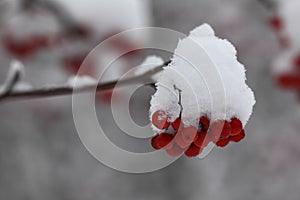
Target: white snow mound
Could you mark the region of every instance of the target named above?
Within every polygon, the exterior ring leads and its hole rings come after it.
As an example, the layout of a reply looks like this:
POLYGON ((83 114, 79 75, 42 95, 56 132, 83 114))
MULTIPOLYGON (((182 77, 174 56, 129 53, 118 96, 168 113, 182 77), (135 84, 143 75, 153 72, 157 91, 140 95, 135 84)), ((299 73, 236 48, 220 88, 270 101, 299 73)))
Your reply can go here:
MULTIPOLYGON (((149 56, 147 56, 143 62, 135 69, 134 74, 138 76, 143 74, 157 67, 158 66, 163 65, 164 61, 161 57, 153 55, 149 56)), ((154 74, 151 78, 153 79, 151 80, 157 81, 161 74, 161 72, 154 74)))
POLYGON ((93 78, 89 76, 85 75, 81 76, 72 76, 68 79, 67 84, 67 86, 73 87, 74 88, 78 88, 76 89, 88 86, 95 85, 97 84, 97 81, 93 78))
MULTIPOLYGON (((197 127, 200 117, 205 115, 211 118, 211 122, 223 119, 230 121, 231 117, 236 117, 240 119, 245 126, 252 112, 255 102, 255 98, 253 93, 246 83, 245 69, 243 65, 237 60, 235 47, 229 41, 221 39, 215 36, 213 29, 208 24, 204 24, 191 31, 189 36, 179 41, 178 45, 172 58, 172 62, 164 69, 156 84, 157 88, 156 92, 152 97, 150 111, 150 120, 153 113, 158 110, 163 110, 168 114, 170 123, 179 117, 181 109, 179 102, 179 90, 181 90, 181 101, 182 109, 181 118, 186 126, 192 125, 197 127)), ((158 130, 153 128, 154 132, 158 130)))

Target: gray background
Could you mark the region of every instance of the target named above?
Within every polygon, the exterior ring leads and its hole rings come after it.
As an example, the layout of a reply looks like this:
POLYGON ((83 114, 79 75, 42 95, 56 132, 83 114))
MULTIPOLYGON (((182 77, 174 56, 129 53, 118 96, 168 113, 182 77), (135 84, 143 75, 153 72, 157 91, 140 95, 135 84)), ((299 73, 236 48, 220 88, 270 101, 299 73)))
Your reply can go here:
MULTIPOLYGON (((279 89, 275 83, 271 71, 271 62, 279 52, 276 38, 267 25, 268 14, 261 4, 253 0, 184 0, 153 0, 149 7, 154 26, 161 26, 177 30, 187 34, 192 28, 205 22, 210 23, 215 28, 217 35, 227 38, 237 46, 239 60, 247 66, 248 83, 255 93, 257 101, 253 115, 246 127, 247 135, 245 140, 237 144, 231 144, 225 149, 216 148, 204 160, 182 158, 167 168, 152 173, 136 175, 121 173, 106 167, 94 159, 83 146, 76 132, 72 117, 71 98, 65 97, 5 103, 0 105, 0 199, 68 199, 72 200, 119 199, 166 199, 241 200, 262 199, 266 200, 299 199, 300 175, 298 171, 300 166, 300 126, 298 122, 300 118, 299 102, 296 95, 279 89)), ((27 61, 27 80, 34 80, 37 85, 43 82, 54 80, 61 83, 65 77, 60 74, 56 60, 42 54, 37 56, 31 61, 27 61)), ((106 127, 113 141, 124 137, 120 146, 127 144, 129 150, 134 143, 137 148, 148 148, 149 141, 141 141, 122 136, 110 117, 109 110, 105 104, 99 102, 97 106, 99 119, 106 127)), ((150 96, 154 91, 146 87, 135 97, 131 108, 133 117, 138 123, 146 123, 150 96)), ((0 54, 1 69, 0 80, 4 81, 10 59, 4 52, 0 54)))

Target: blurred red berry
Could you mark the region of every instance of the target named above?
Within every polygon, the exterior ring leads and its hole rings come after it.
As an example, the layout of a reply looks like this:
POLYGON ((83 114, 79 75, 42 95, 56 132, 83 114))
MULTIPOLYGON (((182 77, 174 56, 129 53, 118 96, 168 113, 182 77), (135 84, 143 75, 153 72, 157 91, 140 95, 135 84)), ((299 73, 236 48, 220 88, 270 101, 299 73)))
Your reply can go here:
POLYGON ((45 35, 36 35, 32 37, 36 38, 35 39, 36 45, 37 46, 40 48, 49 47, 51 44, 51 40, 49 36, 45 35))
POLYGON ((176 157, 180 156, 183 152, 184 150, 177 145, 175 144, 171 147, 173 148, 167 149, 166 150, 167 154, 172 157, 176 157))
POLYGON ((272 28, 276 31, 280 31, 283 27, 283 23, 282 19, 278 16, 273 16, 270 20, 270 24, 272 28))
POLYGON ((34 53, 37 49, 37 45, 36 41, 32 38, 28 38, 18 41, 16 41, 13 37, 9 36, 5 36, 3 39, 3 43, 6 50, 11 54, 17 56, 21 58, 24 58, 34 53))
POLYGON ((294 60, 294 65, 298 68, 300 68, 300 53, 294 60))
POLYGON ((72 28, 72 34, 76 35, 80 37, 86 38, 90 36, 92 32, 91 28, 85 25, 81 24, 77 25, 72 28))
POLYGON ((216 142, 216 145, 219 147, 224 147, 228 145, 230 141, 228 140, 230 139, 224 138, 221 139, 216 142))
POLYGON ((232 118, 230 123, 231 127, 231 131, 230 136, 233 136, 238 134, 242 131, 243 127, 243 126, 241 122, 238 118, 232 118))
POLYGON ((163 130, 161 129, 166 129, 171 124, 166 120, 168 120, 168 116, 167 115, 164 111, 160 110, 159 110, 155 112, 154 113, 152 116, 152 124, 157 127, 157 128, 163 130))
POLYGON ((279 42, 281 46, 281 47, 286 48, 290 46, 290 42, 291 42, 289 38, 287 36, 281 35, 279 37, 279 42))
POLYGON ((278 83, 281 87, 291 89, 300 87, 300 74, 296 73, 292 74, 280 74, 282 75, 278 76, 277 81, 278 83))
POLYGON ((204 116, 200 117, 199 123, 200 123, 202 127, 202 131, 208 132, 207 131, 209 128, 210 123, 210 119, 208 117, 204 116))
POLYGON ((233 142, 239 142, 243 139, 245 138, 245 132, 243 129, 238 135, 232 136, 229 137, 229 140, 233 142))
POLYGON ((197 135, 197 129, 195 127, 191 126, 188 127, 183 129, 182 130, 180 134, 180 135, 182 138, 184 142, 191 144, 194 140, 197 135))
POLYGON ((191 144, 189 148, 185 151, 185 155, 188 157, 194 157, 200 154, 202 150, 202 149, 197 146, 193 144, 191 144))
POLYGON ((194 142, 195 145, 201 148, 204 148, 208 146, 206 145, 208 145, 210 141, 208 136, 206 132, 201 131, 201 132, 198 133, 198 137, 197 138, 194 142))
MULTIPOLYGON (((76 54, 68 55, 63 57, 63 63, 65 68, 69 73, 74 74, 85 75, 94 76, 95 72, 95 65, 94 60, 90 59, 86 59, 88 55, 88 53, 87 51, 76 54), (80 72, 79 70, 80 68, 80 72)), ((99 67, 98 65, 97 67, 99 67)))
POLYGON ((64 65, 67 71, 71 73, 72 74, 76 74, 80 68, 85 58, 86 57, 82 55, 80 56, 71 56, 67 57, 67 55, 64 59, 64 65))
POLYGON ((97 98, 97 99, 109 104, 110 102, 111 104, 111 101, 113 93, 113 89, 106 89, 108 90, 100 91, 100 92, 96 94, 97 98))

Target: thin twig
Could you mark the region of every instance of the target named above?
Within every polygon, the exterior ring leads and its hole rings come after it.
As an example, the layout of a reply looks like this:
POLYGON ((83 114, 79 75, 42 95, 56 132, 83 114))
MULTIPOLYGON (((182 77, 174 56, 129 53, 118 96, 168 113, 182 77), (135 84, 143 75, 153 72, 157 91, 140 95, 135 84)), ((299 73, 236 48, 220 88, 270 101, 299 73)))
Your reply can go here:
POLYGON ((263 5, 266 9, 272 11, 272 12, 277 10, 278 5, 276 4, 278 3, 273 0, 256 0, 263 5))
POLYGON ((164 68, 162 67, 167 65, 171 62, 169 61, 168 61, 163 64, 152 69, 140 75, 131 77, 123 80, 117 80, 111 81, 104 83, 99 83, 97 86, 93 85, 88 85, 77 88, 73 88, 72 86, 64 86, 44 87, 30 90, 22 91, 12 91, 8 93, 5 95, 1 95, 0 98, 0 102, 5 100, 12 99, 16 100, 21 99, 43 98, 50 97, 68 95, 70 95, 74 93, 80 93, 92 91, 96 88, 96 91, 100 91, 114 88, 118 83, 118 86, 123 86, 135 83, 140 83, 146 80, 151 78, 151 76, 159 72, 164 68))
POLYGON ((178 91, 178 95, 179 95, 178 99, 178 103, 180 106, 180 112, 179 117, 181 118, 182 113, 183 109, 182 102, 182 98, 181 94, 182 90, 180 89, 175 85, 173 85, 174 89, 178 91))
POLYGON ((22 0, 21 2, 24 9, 32 9, 39 8, 45 11, 50 13, 56 18, 58 22, 67 32, 70 36, 78 36, 77 33, 76 29, 78 28, 78 22, 74 20, 70 14, 63 6, 59 5, 59 3, 47 0, 22 0))
POLYGON ((22 76, 22 71, 23 65, 20 63, 16 61, 14 61, 11 66, 10 70, 8 73, 8 75, 5 82, 4 83, 1 88, 0 95, 0 99, 5 98, 10 95, 10 94, 15 86, 20 80, 22 76))

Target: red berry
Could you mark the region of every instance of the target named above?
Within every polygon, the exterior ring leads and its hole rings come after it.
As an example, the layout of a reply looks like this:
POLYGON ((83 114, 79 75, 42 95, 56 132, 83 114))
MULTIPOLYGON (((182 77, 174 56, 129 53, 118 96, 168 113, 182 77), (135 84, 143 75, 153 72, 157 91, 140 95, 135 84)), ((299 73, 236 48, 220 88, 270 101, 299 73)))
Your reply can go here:
POLYGON ((211 137, 214 142, 218 141, 220 137, 225 138, 226 138, 230 135, 231 131, 231 127, 229 123, 228 122, 223 120, 220 120, 213 123, 210 129, 210 135, 213 137, 211 137))
POLYGON ((282 20, 279 16, 275 16, 270 19, 270 24, 275 31, 279 31, 283 28, 283 24, 282 20))
POLYGON ((231 132, 230 136, 233 136, 238 134, 242 131, 243 127, 242 123, 241 122, 238 118, 232 118, 230 123, 231 127, 231 132))
POLYGON ((285 48, 290 46, 290 39, 286 36, 279 36, 279 42, 281 46, 285 48))
POLYGON ((152 144, 153 144, 155 145, 151 145, 156 149, 169 148, 171 148, 172 144, 172 141, 174 136, 172 134, 166 133, 162 133, 158 135, 153 138, 152 144))
POLYGON ((16 56, 22 57, 24 58, 28 56, 36 51, 38 46, 37 45, 36 41, 32 38, 28 38, 24 39, 21 41, 16 41, 12 36, 8 35, 3 38, 3 44, 4 44, 7 51, 12 54, 16 56))
POLYGON ((191 143, 185 142, 182 137, 181 134, 182 133, 177 133, 174 139, 176 144, 183 149, 187 148, 191 143))
POLYGON ((190 144, 192 143, 197 135, 197 129, 195 127, 191 126, 190 126, 186 128, 185 128, 181 131, 180 136, 181 136, 183 141, 190 144))
POLYGON ((245 138, 245 132, 243 129, 238 135, 232 136, 229 137, 229 140, 233 142, 239 142, 243 139, 245 138))
POLYGON ((231 126, 229 122, 228 121, 224 121, 223 128, 221 133, 221 137, 226 138, 228 138, 231 132, 231 126))
POLYGON ((173 124, 171 124, 175 131, 177 131, 181 128, 179 127, 182 127, 181 120, 182 119, 178 118, 173 122, 171 123, 173 124))
POLYGON ((49 47, 51 43, 51 38, 49 36, 43 35, 35 35, 34 37, 36 42, 36 46, 40 48, 45 47, 49 47))
POLYGON ((300 68, 300 53, 294 60, 294 65, 299 68, 300 68))
POLYGON ((202 148, 208 147, 206 146, 208 145, 210 141, 208 136, 206 132, 199 132, 198 135, 197 139, 194 141, 194 144, 199 147, 202 148))
POLYGON ((167 154, 172 157, 176 157, 180 156, 183 152, 184 150, 177 145, 175 143, 172 148, 168 149, 166 149, 167 154))
POLYGON ((91 29, 88 27, 84 25, 80 24, 80 25, 75 26, 72 31, 73 31, 72 33, 84 38, 88 37, 88 35, 89 37, 91 33, 91 29))
POLYGON ((161 129, 166 129, 171 124, 166 120, 168 120, 168 116, 167 115, 164 111, 159 110, 155 112, 154 113, 152 116, 152 121, 153 125, 157 127, 157 128, 163 130, 161 129))
MULTIPOLYGON (((98 93, 97 94, 96 96, 98 100, 99 100, 106 103, 110 104, 112 100, 113 92, 114 92, 113 89, 107 89, 109 90, 104 90, 98 93)), ((115 96, 116 98, 116 93, 114 94, 115 96)))
POLYGON ((73 74, 76 74, 80 68, 85 58, 85 55, 76 56, 72 55, 73 56, 68 56, 64 57, 64 65, 67 70, 68 71, 73 74))
POLYGON ((277 79, 278 84, 282 87, 286 88, 290 88, 290 89, 294 88, 298 88, 300 85, 300 75, 296 73, 292 74, 284 74, 280 75, 277 79))
POLYGON ((126 38, 114 37, 113 36, 110 40, 110 45, 116 48, 117 49, 119 49, 123 51, 130 52, 128 51, 132 51, 137 48, 136 44, 132 43, 131 41, 126 38))
POLYGON ((151 139, 151 145, 154 149, 158 150, 162 148, 158 146, 158 138, 157 140, 158 136, 157 134, 156 136, 151 139))
POLYGON ((209 140, 215 143, 220 139, 220 133, 214 132, 213 133, 211 132, 207 135, 209 136, 209 140))
POLYGON ((230 139, 224 138, 219 140, 216 142, 216 145, 219 147, 224 147, 228 145, 230 141, 228 140, 230 139))
POLYGON ((194 157, 200 154, 202 150, 202 149, 197 146, 193 144, 191 144, 189 148, 185 151, 185 155, 188 157, 194 157))
POLYGON ((204 116, 202 116, 199 121, 199 122, 202 126, 202 131, 207 132, 208 129, 210 124, 210 119, 208 117, 204 116))

